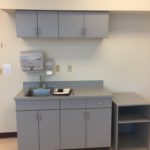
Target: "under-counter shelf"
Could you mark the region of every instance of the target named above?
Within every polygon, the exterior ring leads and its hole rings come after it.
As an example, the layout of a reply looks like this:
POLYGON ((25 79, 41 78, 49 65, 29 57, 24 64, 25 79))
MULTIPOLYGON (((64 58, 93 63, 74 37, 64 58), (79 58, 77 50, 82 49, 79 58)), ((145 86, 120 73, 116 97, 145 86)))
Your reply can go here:
POLYGON ((150 122, 150 119, 145 116, 144 115, 135 113, 136 114, 122 114, 120 115, 118 123, 120 124, 131 123, 141 123, 150 122))
MULTIPOLYGON (((148 116, 149 115, 144 114, 145 112, 140 109, 138 110, 131 111, 127 109, 126 109, 122 111, 123 108, 119 108, 119 115, 118 122, 119 124, 134 123, 143 123, 150 122, 150 120, 148 116)), ((132 107, 129 109, 135 109, 138 107, 132 107)), ((147 106, 144 106, 146 107, 142 108, 146 110, 147 108, 147 106)))
POLYGON ((147 150, 147 146, 142 142, 142 140, 133 133, 120 133, 118 139, 119 137, 119 144, 118 146, 119 150, 147 150))

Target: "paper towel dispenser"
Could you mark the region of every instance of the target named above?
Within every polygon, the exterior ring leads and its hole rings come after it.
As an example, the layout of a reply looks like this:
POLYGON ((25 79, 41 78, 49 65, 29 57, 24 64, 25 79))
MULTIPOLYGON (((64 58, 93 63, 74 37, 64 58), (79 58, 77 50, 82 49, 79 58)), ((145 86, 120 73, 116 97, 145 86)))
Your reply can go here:
POLYGON ((41 51, 23 51, 20 53, 20 57, 21 69, 24 71, 40 71, 44 69, 44 53, 41 51))

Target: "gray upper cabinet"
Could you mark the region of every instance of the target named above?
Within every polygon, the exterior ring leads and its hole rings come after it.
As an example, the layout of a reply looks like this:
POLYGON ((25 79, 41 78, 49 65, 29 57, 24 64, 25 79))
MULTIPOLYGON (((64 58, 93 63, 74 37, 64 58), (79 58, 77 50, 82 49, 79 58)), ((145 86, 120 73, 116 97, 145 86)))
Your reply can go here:
POLYGON ((70 11, 27 11, 17 10, 16 13, 16 17, 17 35, 18 37, 27 38, 46 38, 50 37, 55 38, 59 37, 62 38, 99 38, 106 37, 108 34, 109 19, 109 15, 108 12, 90 12, 70 11))
POLYGON ((68 37, 72 38, 72 37, 76 38, 83 37, 83 12, 59 12, 59 37, 70 38, 68 37))
POLYGON ((105 37, 109 34, 108 33, 109 17, 108 12, 85 12, 84 15, 84 37, 89 38, 98 38, 105 37))
POLYGON ((17 35, 18 37, 31 38, 35 38, 39 37, 43 38, 50 37, 58 37, 58 14, 55 10, 55 12, 51 11, 22 11, 18 10, 17 12, 16 10, 16 17, 17 35))
POLYGON ((38 37, 56 37, 54 38, 58 37, 58 14, 57 12, 49 11, 39 11, 37 12, 38 18, 38 37))
POLYGON ((20 10, 22 11, 17 10, 16 13, 16 23, 17 33, 17 37, 33 38, 37 37, 37 12, 35 11, 24 11, 20 10))
POLYGON ((70 38, 68 37, 80 38, 84 38, 82 37, 89 38, 99 38, 106 37, 108 33, 109 16, 108 12, 60 12, 59 15, 59 37, 70 38))

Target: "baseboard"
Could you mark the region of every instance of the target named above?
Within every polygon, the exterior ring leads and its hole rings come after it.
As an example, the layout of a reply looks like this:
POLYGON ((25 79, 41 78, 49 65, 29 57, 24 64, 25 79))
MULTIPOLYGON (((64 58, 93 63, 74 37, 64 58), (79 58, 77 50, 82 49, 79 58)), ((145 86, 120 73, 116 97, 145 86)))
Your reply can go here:
POLYGON ((7 132, 3 133, 0 133, 0 138, 13 138, 17 137, 17 132, 7 132))

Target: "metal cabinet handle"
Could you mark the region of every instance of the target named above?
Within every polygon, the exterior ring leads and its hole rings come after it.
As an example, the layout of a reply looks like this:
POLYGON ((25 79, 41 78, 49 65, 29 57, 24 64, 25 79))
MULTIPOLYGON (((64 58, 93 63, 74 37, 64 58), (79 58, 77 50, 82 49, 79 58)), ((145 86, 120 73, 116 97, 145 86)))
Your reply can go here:
POLYGON ((37 29, 37 35, 38 37, 41 33, 41 28, 39 26, 37 29))
POLYGON ((81 36, 84 36, 84 28, 81 28, 81 36))
POLYGON ((39 121, 42 121, 42 115, 43 114, 39 113, 39 121))
POLYGON ((36 121, 40 120, 39 119, 39 113, 37 112, 35 116, 36 121))
POLYGON ((85 28, 83 28, 83 36, 85 37, 87 33, 87 29, 85 28))
POLYGON ((84 119, 87 120, 90 118, 90 113, 88 112, 84 112, 84 119))
POLYGON ((98 102, 97 105, 101 105, 102 103, 103 102, 98 102))
POLYGON ((36 27, 34 28, 35 32, 34 34, 37 36, 38 34, 38 28, 36 27))
POLYGON ((34 29, 34 33, 37 37, 37 27, 35 27, 34 29))
POLYGON ((91 113, 87 112, 86 111, 87 115, 86 119, 88 120, 90 118, 90 114, 91 113))
POLYGON ((85 111, 84 114, 84 120, 86 120, 87 116, 85 111))

